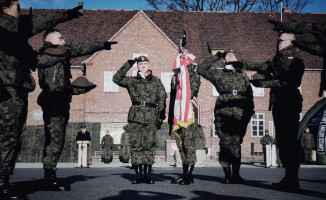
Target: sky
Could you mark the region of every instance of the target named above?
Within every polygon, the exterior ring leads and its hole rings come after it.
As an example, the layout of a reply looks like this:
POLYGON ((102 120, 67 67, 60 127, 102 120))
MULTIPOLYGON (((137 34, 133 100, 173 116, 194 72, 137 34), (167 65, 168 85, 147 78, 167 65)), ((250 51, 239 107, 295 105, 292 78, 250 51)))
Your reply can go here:
MULTIPOLYGON (((144 10, 153 9, 152 7, 148 6, 146 0, 19 0, 22 8, 28 8, 32 7, 36 9, 38 8, 45 9, 67 9, 72 8, 76 6, 78 1, 82 1, 84 4, 84 9, 102 9, 125 10, 138 10, 142 9, 144 10)), ((326 0, 312 0, 312 3, 305 8, 302 12, 315 13, 326 13, 326 0)))

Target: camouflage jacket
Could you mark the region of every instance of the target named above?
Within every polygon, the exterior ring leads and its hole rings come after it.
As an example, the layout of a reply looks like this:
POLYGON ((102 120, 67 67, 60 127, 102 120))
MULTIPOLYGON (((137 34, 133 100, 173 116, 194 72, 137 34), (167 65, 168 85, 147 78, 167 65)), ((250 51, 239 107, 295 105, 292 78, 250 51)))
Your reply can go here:
POLYGON ((268 135, 267 137, 266 135, 264 136, 260 139, 260 144, 264 146, 268 143, 272 143, 273 142, 273 138, 272 137, 268 135))
POLYGON ((126 88, 130 96, 131 102, 144 102, 154 104, 156 105, 156 108, 148 106, 134 105, 133 104, 129 110, 128 117, 128 122, 133 122, 149 124, 155 124, 157 120, 162 121, 165 119, 165 115, 166 101, 167 96, 163 85, 160 79, 155 76, 151 74, 144 79, 137 73, 137 77, 127 77, 126 74, 132 66, 127 61, 117 72, 113 77, 113 81, 120 86, 126 88))
MULTIPOLYGON (((201 83, 200 81, 200 77, 197 72, 196 66, 195 66, 191 64, 187 66, 187 67, 189 74, 190 83, 191 87, 191 99, 193 99, 193 97, 197 97, 201 83)), ((169 124, 171 124, 173 123, 173 119, 174 107, 175 95, 177 87, 176 80, 176 74, 173 75, 171 82, 171 91, 169 109, 169 124)), ((193 106, 195 115, 196 121, 198 120, 198 115, 197 108, 195 105, 193 106)))
POLYGON ((270 97, 270 101, 271 105, 275 105, 294 106, 301 113, 302 103, 302 98, 298 87, 300 87, 302 78, 304 71, 305 66, 301 57, 297 52, 297 48, 291 46, 281 50, 272 60, 264 62, 253 63, 249 64, 245 64, 245 68, 251 70, 258 71, 258 73, 267 73, 272 74, 273 78, 269 80, 265 80, 261 81, 261 87, 266 88, 271 88, 270 97))
POLYGON ((40 50, 40 54, 38 57, 38 72, 39 82, 41 89, 46 92, 68 92, 72 90, 71 83, 70 79, 72 78, 70 68, 71 64, 70 63, 70 59, 73 58, 86 55, 91 54, 104 48, 104 42, 92 42, 94 43, 66 46, 66 50, 64 54, 58 55, 52 54, 47 52, 48 49, 55 49, 61 46, 46 46, 40 50))
POLYGON ((225 69, 221 69, 211 68, 213 63, 220 59, 216 54, 197 66, 198 73, 213 84, 218 92, 220 93, 216 101, 215 110, 215 114, 221 114, 227 116, 232 116, 239 119, 245 116, 250 117, 253 113, 254 106, 253 97, 253 92, 248 78, 246 74, 243 69, 236 70, 236 71, 225 69), (223 92, 230 92, 235 94, 226 94, 223 92))
POLYGON ((107 148, 112 149, 114 146, 114 140, 112 136, 110 135, 105 135, 101 140, 101 148, 104 149, 102 148, 107 148))
POLYGON ((315 146, 314 136, 310 133, 303 133, 301 137, 301 144, 302 148, 307 149, 313 149, 315 146))
POLYGON ((5 86, 24 87, 25 83, 28 84, 33 84, 34 80, 32 76, 30 76, 30 69, 36 66, 30 66, 36 64, 36 54, 33 50, 28 43, 28 39, 34 35, 42 31, 53 27, 62 22, 68 21, 72 18, 68 16, 67 12, 45 12, 40 14, 34 15, 21 15, 18 19, 9 15, 4 13, 0 15, 0 29, 9 32, 16 37, 11 39, 6 38, 7 41, 1 41, 0 48, 0 61, 5 69, 5 73, 0 67, 0 76, 5 86), (14 49, 16 51, 11 51, 10 49, 14 49))

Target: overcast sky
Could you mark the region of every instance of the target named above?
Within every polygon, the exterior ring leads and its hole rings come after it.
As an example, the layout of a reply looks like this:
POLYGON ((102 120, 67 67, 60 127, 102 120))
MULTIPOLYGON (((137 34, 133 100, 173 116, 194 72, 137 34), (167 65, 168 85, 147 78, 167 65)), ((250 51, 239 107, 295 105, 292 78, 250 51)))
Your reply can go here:
MULTIPOLYGON (((138 10, 142 9, 144 10, 153 9, 147 5, 146 0, 83 0, 85 9, 103 9, 134 10, 138 10)), ((78 1, 82 0, 19 0, 20 4, 21 4, 22 8, 27 8, 31 7, 35 8, 54 9, 65 9, 72 8, 76 6, 78 1)), ((326 0, 312 0, 312 3, 303 10, 303 12, 316 13, 326 13, 326 0)))

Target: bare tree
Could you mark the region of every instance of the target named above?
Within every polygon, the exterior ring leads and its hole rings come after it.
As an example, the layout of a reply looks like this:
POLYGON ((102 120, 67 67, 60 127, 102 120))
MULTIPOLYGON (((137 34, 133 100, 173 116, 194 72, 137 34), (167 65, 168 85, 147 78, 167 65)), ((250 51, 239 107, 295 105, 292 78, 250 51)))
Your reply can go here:
MULTIPOLYGON (((157 10, 162 10, 185 11, 227 11, 246 12, 250 11, 269 12, 275 12, 279 11, 280 7, 280 0, 146 0, 150 6, 157 10)), ((283 7, 290 7, 293 12, 299 12, 313 0, 283 0, 283 7)))
MULTIPOLYGON (((279 11, 281 5, 281 0, 258 0, 257 7, 257 11, 264 12, 275 12, 279 11)), ((299 12, 309 4, 311 3, 311 0, 283 0, 283 7, 287 7, 291 8, 291 11, 294 12, 299 12)))

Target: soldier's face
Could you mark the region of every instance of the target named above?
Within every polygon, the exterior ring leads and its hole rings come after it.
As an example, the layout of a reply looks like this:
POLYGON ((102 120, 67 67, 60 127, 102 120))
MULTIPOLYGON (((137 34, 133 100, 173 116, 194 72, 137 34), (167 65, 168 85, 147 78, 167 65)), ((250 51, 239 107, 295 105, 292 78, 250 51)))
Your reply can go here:
POLYGON ((149 62, 147 61, 143 62, 138 62, 137 67, 138 65, 138 69, 139 71, 144 73, 148 71, 149 67, 149 62))
POLYGON ((5 7, 1 8, 3 9, 3 12, 16 18, 18 18, 20 13, 20 5, 18 1, 14 1, 14 3, 13 1, 10 7, 5 7))
POLYGON ((291 35, 287 34, 282 34, 279 38, 279 51, 292 45, 292 44, 293 38, 292 40, 291 35))
POLYGON ((226 55, 224 59, 224 62, 227 63, 237 61, 237 58, 235 54, 233 53, 230 53, 226 54, 226 55))
POLYGON ((50 33, 47 37, 46 41, 47 41, 54 45, 64 45, 65 43, 64 39, 62 37, 61 33, 57 32, 52 32, 54 33, 50 33))

